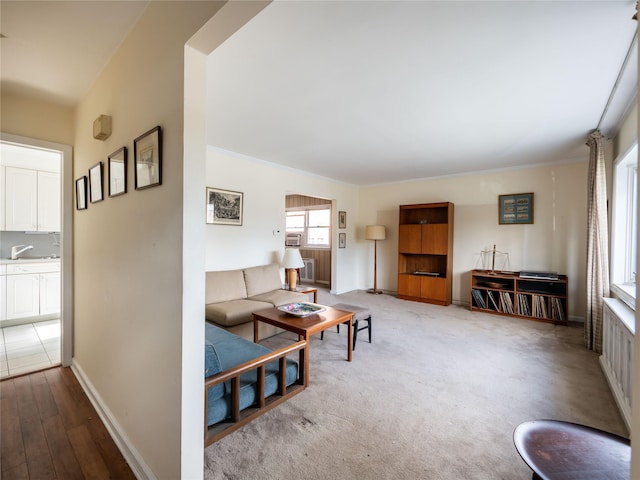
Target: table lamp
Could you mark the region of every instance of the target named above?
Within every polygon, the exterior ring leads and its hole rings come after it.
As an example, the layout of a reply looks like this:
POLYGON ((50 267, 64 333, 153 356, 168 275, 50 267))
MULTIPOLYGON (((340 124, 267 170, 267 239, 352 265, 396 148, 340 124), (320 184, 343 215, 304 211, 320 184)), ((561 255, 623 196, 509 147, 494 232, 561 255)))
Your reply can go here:
POLYGON ((297 281, 297 269, 304 267, 304 263, 301 256, 299 249, 293 248, 286 248, 282 263, 283 267, 285 268, 289 290, 295 290, 297 281))
POLYGON ((374 240, 374 288, 367 290, 368 293, 379 294, 383 293, 382 291, 377 289, 377 240, 386 240, 386 231, 384 226, 378 225, 367 225, 365 232, 365 238, 368 240, 374 240))

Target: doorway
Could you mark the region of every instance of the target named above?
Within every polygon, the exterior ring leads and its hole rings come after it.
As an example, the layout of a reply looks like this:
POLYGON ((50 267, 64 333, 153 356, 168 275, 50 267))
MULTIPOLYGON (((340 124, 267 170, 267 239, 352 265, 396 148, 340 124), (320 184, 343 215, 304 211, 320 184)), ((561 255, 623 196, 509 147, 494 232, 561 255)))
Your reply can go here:
POLYGON ((332 251, 331 238, 332 227, 331 222, 332 216, 332 201, 322 198, 291 194, 286 196, 285 202, 286 218, 285 246, 299 248, 305 266, 300 271, 300 280, 302 284, 313 285, 320 285, 331 289, 331 255, 332 251))
POLYGON ((70 366, 72 353, 71 343, 72 313, 71 278, 72 232, 71 147, 59 144, 2 133, 0 140, 2 159, 0 163, 0 255, 1 309, 0 324, 1 332, 0 341, 1 379, 16 376, 61 364, 70 366))

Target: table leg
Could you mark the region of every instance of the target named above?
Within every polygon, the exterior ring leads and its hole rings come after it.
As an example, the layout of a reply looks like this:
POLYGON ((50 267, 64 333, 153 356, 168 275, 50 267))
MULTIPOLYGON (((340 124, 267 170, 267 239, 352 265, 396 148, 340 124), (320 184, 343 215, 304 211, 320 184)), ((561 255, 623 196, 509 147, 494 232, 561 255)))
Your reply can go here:
POLYGON ((353 319, 353 315, 351 315, 348 322, 348 361, 350 362, 352 361, 353 339, 353 330, 352 325, 353 319))
POLYGON ((318 293, 317 288, 313 293, 313 302, 317 304, 318 302, 318 293))
POLYGON ((253 319, 254 335, 254 343, 259 343, 259 334, 258 321, 254 315, 253 319))
POLYGON ((304 365, 300 366, 303 369, 305 378, 305 385, 307 388, 310 384, 310 371, 309 367, 310 361, 310 341, 309 336, 305 335, 304 338, 306 342, 304 357, 304 365))

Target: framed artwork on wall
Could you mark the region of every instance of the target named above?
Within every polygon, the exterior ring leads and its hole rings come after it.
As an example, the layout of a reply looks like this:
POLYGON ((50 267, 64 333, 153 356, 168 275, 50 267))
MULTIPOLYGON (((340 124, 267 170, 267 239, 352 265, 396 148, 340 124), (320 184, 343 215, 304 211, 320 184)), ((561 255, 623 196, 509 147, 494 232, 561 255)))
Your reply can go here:
POLYGON ((339 229, 345 229, 346 227, 346 211, 339 211, 338 214, 338 220, 339 226, 338 224, 339 229))
POLYGON ((92 166, 89 170, 89 176, 90 198, 91 203, 95 203, 103 200, 103 186, 102 173, 103 171, 102 162, 98 162, 96 165, 92 166))
POLYGON ((534 224, 534 193, 522 193, 520 194, 499 195, 499 224, 534 224))
POLYGON ((346 248, 346 233, 339 233, 339 248, 346 248))
POLYGON ((83 176, 75 180, 76 192, 76 210, 82 210, 87 209, 87 176, 83 176))
POLYGON ((127 149, 125 145, 113 153, 108 158, 108 178, 109 176, 108 188, 109 196, 112 197, 124 194, 127 190, 127 149))
POLYGON ((207 199, 206 224, 229 225, 242 226, 243 222, 243 193, 215 188, 207 187, 206 191, 207 199))
POLYGON ((138 190, 161 185, 162 181, 162 143, 161 126, 156 126, 134 140, 134 161, 135 189, 138 190))

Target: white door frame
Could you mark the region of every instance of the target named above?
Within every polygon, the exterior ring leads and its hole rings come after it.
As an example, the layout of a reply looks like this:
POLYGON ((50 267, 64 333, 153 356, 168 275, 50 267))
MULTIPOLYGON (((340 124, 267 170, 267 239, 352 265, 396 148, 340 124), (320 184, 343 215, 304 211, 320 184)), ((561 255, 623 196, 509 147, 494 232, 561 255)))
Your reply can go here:
POLYGON ((61 362, 63 366, 70 366, 73 353, 73 211, 74 186, 73 173, 73 151, 72 146, 36 139, 0 132, 0 142, 17 144, 27 146, 51 150, 60 152, 62 156, 60 175, 62 198, 61 206, 62 210, 61 215, 60 249, 61 265, 61 362))

